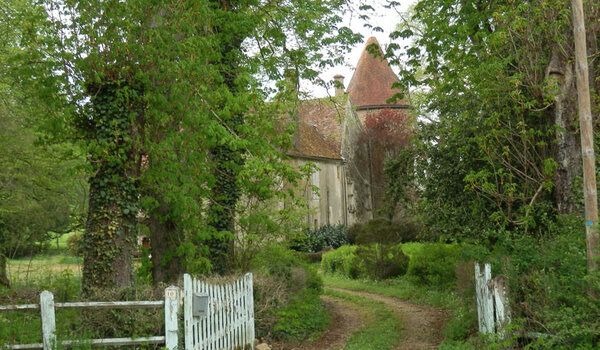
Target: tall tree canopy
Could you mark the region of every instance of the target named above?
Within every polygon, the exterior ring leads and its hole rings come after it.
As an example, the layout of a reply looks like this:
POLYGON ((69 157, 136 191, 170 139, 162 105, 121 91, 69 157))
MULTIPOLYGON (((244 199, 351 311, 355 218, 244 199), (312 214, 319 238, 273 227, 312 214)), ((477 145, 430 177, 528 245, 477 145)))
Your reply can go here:
POLYGON ((290 145, 292 130, 284 125, 285 115, 296 98, 291 89, 279 94, 270 82, 282 80, 283 72, 292 68, 301 78, 316 79, 318 69, 341 61, 345 50, 361 39, 349 29, 338 26, 345 3, 337 0, 303 1, 183 1, 157 3, 152 1, 45 1, 26 17, 24 65, 15 70, 45 98, 50 112, 45 116, 46 130, 53 138, 75 140, 85 149, 90 170, 90 203, 84 242, 83 288, 130 284, 131 256, 139 221, 150 231, 155 282, 175 278, 182 267, 194 272, 223 271, 227 268, 224 257, 230 250, 236 218, 240 215, 239 200, 242 196, 264 200, 286 194, 275 190, 282 181, 294 182, 301 174, 280 161, 283 150, 290 145), (275 96, 272 103, 266 103, 268 96, 275 96))
MULTIPOLYGON (((391 45, 390 50, 400 49, 407 63, 403 81, 416 86, 424 86, 422 109, 434 116, 433 120, 422 125, 419 145, 416 151, 423 198, 422 204, 426 206, 431 225, 440 234, 478 236, 488 228, 523 228, 527 231, 542 233, 552 215, 578 212, 581 169, 581 154, 577 122, 573 48, 570 2, 562 0, 499 2, 477 1, 426 0, 416 4, 410 21, 401 25, 395 37, 411 37, 414 44, 402 49, 399 44, 391 45)), ((589 2, 586 9, 589 26, 587 30, 589 63, 592 87, 597 91, 598 81, 599 5, 589 2)), ((598 105, 597 94, 593 105, 598 105)))

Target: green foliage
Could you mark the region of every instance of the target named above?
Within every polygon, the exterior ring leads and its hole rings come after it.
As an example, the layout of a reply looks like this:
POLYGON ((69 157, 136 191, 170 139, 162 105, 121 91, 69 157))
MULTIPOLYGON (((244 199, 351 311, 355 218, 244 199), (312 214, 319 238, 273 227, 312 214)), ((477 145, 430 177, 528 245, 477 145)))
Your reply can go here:
POLYGON ((325 225, 317 229, 306 231, 306 237, 302 237, 299 242, 292 242, 291 245, 293 249, 304 252, 309 252, 313 253, 322 251, 328 247, 335 249, 348 243, 346 239, 346 227, 343 225, 325 225))
POLYGON ((82 238, 82 234, 78 232, 71 234, 67 239, 67 250, 71 255, 76 256, 82 256, 83 254, 82 238))
POLYGON ((350 246, 343 246, 333 251, 323 254, 321 264, 321 270, 325 273, 338 275, 350 278, 357 278, 362 277, 378 279, 383 279, 400 276, 405 274, 408 266, 409 259, 402 251, 401 244, 393 245, 384 245, 375 243, 370 245, 350 246))
POLYGON ((356 238, 363 228, 363 224, 358 222, 348 228, 346 232, 346 240, 347 240, 349 244, 356 244, 356 238))
POLYGON ((293 252, 279 245, 270 245, 254 261, 253 267, 256 276, 255 287, 255 307, 257 335, 263 337, 269 334, 278 339, 304 340, 324 330, 329 322, 329 314, 320 300, 319 295, 322 291, 322 280, 315 270, 293 252))
POLYGON ((20 52, 8 68, 40 98, 42 135, 47 144, 68 140, 83 148, 91 178, 90 218, 84 238, 85 256, 84 286, 127 284, 131 257, 133 220, 141 208, 148 219, 154 236, 156 253, 155 270, 177 264, 191 272, 221 271, 249 264, 237 261, 235 266, 226 266, 225 258, 235 236, 233 220, 244 216, 246 207, 239 202, 244 198, 255 203, 273 199, 281 201, 293 196, 293 191, 282 191, 282 183, 295 184, 303 175, 281 160, 290 143, 293 129, 280 118, 292 111, 292 103, 297 99, 284 81, 284 72, 293 66, 299 78, 318 82, 317 71, 342 62, 344 52, 363 38, 346 27, 337 28, 346 9, 344 1, 328 0, 305 2, 252 2, 170 1, 158 3, 146 0, 133 2, 96 2, 44 1, 34 4, 24 0, 25 6, 7 16, 9 28, 17 33, 10 48, 20 52), (117 267, 115 261, 125 262, 117 267))
POLYGON ((277 321, 273 330, 273 336, 279 339, 286 339, 303 340, 308 338, 318 332, 321 332, 326 329, 330 322, 330 318, 327 310, 319 298, 319 294, 313 291, 306 291, 293 297, 290 303, 285 307, 276 312, 277 317, 277 321))
MULTIPOLYGON (((463 3, 451 0, 424 0, 416 3, 392 38, 410 38, 413 45, 390 44, 389 56, 402 63, 401 80, 406 92, 410 89, 414 113, 422 117, 411 147, 387 164, 390 178, 398 178, 388 189, 391 197, 399 200, 423 221, 430 237, 444 241, 469 240, 482 243, 491 249, 498 241, 482 239, 481 231, 489 230, 520 230, 544 234, 556 213, 575 212, 577 201, 573 195, 581 165, 575 104, 571 100, 576 94, 574 82, 565 79, 571 76, 573 53, 569 3, 565 1, 545 0, 536 2, 518 1, 507 3, 463 3), (413 187, 419 200, 411 200, 410 191, 406 191, 405 173, 415 176, 408 180, 418 185, 413 187)), ((594 4, 586 11, 590 21, 594 21, 598 6, 594 4)), ((587 37, 598 38, 598 26, 587 27, 587 37)), ((596 53, 598 45, 594 43, 589 48, 596 53)))
POLYGON ((521 330, 544 333, 550 336, 538 338, 533 344, 532 348, 593 348, 598 346, 600 331, 600 310, 596 295, 600 292, 600 285, 597 274, 588 275, 586 269, 586 254, 583 227, 578 224, 582 221, 576 217, 561 217, 558 223, 554 225, 545 237, 536 237, 519 233, 509 234, 509 238, 503 242, 498 252, 499 256, 493 269, 505 275, 509 284, 509 294, 514 322, 521 330))
POLYGON ((371 278, 380 279, 384 279, 401 276, 405 274, 409 265, 409 259, 403 252, 400 244, 394 245, 373 243, 369 245, 360 245, 356 251, 356 255, 361 261, 365 269, 366 275, 371 278))
POLYGON ((463 246, 456 244, 451 244, 431 243, 423 246, 418 250, 414 251, 410 256, 410 261, 408 265, 407 276, 414 278, 417 282, 426 284, 432 287, 454 289, 454 284, 456 280, 455 272, 458 260, 464 256, 463 251, 463 246))
POLYGON ((364 266, 362 266, 360 260, 356 254, 358 247, 356 246, 350 246, 346 245, 332 251, 323 254, 321 262, 321 269, 324 273, 344 276, 350 278, 357 278, 364 273, 364 266))
POLYGON ((370 244, 374 243, 381 244, 392 244, 401 242, 402 238, 398 229, 389 219, 383 218, 377 218, 370 220, 364 225, 355 238, 356 244, 370 244))

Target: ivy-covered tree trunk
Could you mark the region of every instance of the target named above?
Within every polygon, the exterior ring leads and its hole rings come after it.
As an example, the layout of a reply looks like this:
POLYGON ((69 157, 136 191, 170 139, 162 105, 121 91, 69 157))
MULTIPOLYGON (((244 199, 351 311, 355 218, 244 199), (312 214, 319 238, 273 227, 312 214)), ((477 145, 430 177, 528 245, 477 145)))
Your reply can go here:
POLYGON ((579 134, 576 127, 577 117, 577 107, 576 103, 577 97, 573 64, 567 60, 557 46, 554 50, 546 72, 550 82, 557 84, 558 92, 554 97, 555 102, 553 120, 556 127, 555 157, 557 164, 557 169, 554 179, 554 200, 558 214, 568 214, 574 210, 574 198, 573 193, 575 178, 581 174, 581 150, 579 134))
POLYGON ((177 282, 183 270, 181 258, 176 254, 176 250, 182 242, 183 236, 176 224, 176 222, 169 214, 171 215, 168 204, 160 201, 159 207, 149 214, 147 224, 150 231, 151 254, 152 266, 152 280, 155 285, 161 282, 168 283, 177 282))
MULTIPOLYGON (((241 194, 237 181, 237 177, 244 163, 242 154, 243 150, 233 148, 226 143, 215 147, 211 151, 214 168, 215 185, 212 191, 212 201, 209 208, 209 223, 216 232, 209 243, 210 249, 210 257, 213 272, 222 274, 228 270, 228 256, 233 254, 235 229, 235 209, 241 194)), ((233 95, 240 90, 235 81, 238 74, 239 63, 236 58, 240 52, 241 45, 246 34, 242 25, 233 29, 226 19, 216 28, 217 32, 222 35, 222 59, 219 70, 226 87, 233 95)), ((224 1, 213 2, 225 13, 224 19, 229 17, 233 18, 238 14, 234 13, 239 1, 224 1)), ((234 134, 244 122, 244 117, 240 112, 232 114, 230 119, 225 121, 227 129, 234 134)))
POLYGON ((233 254, 233 238, 235 227, 234 221, 236 205, 240 197, 240 190, 237 184, 237 175, 243 162, 241 155, 236 151, 225 146, 221 146, 212 150, 213 161, 215 162, 215 171, 216 183, 213 190, 212 201, 209 210, 209 222, 216 232, 210 243, 210 260, 213 266, 213 272, 222 274, 228 270, 228 256, 233 254))
POLYGON ((133 146, 135 124, 141 113, 138 90, 122 82, 113 81, 87 85, 90 96, 91 116, 81 116, 80 122, 88 146, 88 157, 93 171, 90 181, 89 211, 83 239, 84 261, 82 281, 84 293, 96 288, 131 285, 132 260, 136 239, 135 227, 138 210, 138 195, 137 180, 141 162, 133 146))

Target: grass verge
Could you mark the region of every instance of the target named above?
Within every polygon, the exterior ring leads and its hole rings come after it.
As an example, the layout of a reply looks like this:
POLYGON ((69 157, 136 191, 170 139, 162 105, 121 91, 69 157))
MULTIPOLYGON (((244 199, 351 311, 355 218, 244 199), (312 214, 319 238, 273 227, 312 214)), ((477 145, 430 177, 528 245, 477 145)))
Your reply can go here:
POLYGON ((357 291, 365 291, 391 297, 395 297, 412 302, 429 305, 442 308, 449 311, 450 315, 444 331, 445 340, 442 346, 447 346, 444 348, 450 349, 452 344, 461 343, 471 335, 476 332, 476 314, 473 303, 464 300, 464 296, 459 296, 456 292, 444 290, 438 290, 415 284, 409 280, 404 278, 383 281, 361 280, 353 280, 342 277, 329 275, 322 275, 324 285, 339 288, 357 291))
POLYGON ((383 303, 365 298, 331 290, 325 290, 326 295, 353 303, 358 307, 364 310, 369 317, 366 326, 355 332, 346 342, 345 350, 365 350, 376 349, 385 350, 390 349, 395 345, 399 343, 401 336, 401 327, 400 322, 393 314, 383 303))

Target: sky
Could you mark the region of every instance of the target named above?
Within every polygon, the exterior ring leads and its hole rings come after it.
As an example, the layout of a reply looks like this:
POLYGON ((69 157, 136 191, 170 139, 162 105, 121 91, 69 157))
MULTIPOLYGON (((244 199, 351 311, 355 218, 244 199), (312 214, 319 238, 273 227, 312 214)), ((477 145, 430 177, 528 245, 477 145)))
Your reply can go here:
MULTIPOLYGON (((367 2, 375 9, 370 17, 369 22, 382 28, 385 32, 377 32, 369 28, 364 27, 365 22, 359 19, 357 14, 347 15, 342 25, 348 26, 354 31, 363 35, 363 42, 355 46, 347 56, 346 62, 346 66, 337 66, 326 70, 319 76, 326 81, 332 81, 335 75, 340 74, 345 77, 344 84, 346 89, 352 76, 354 69, 363 50, 367 39, 372 36, 376 37, 380 45, 385 48, 390 41, 389 35, 400 21, 400 18, 395 10, 383 8, 387 0, 374 0, 367 2)), ((324 87, 315 86, 311 87, 307 86, 300 89, 305 90, 309 90, 314 97, 324 97, 328 96, 327 92, 324 87)), ((414 0, 398 0, 402 5, 396 10, 405 12, 414 0)), ((329 93, 332 97, 335 93, 331 87, 329 93)))

